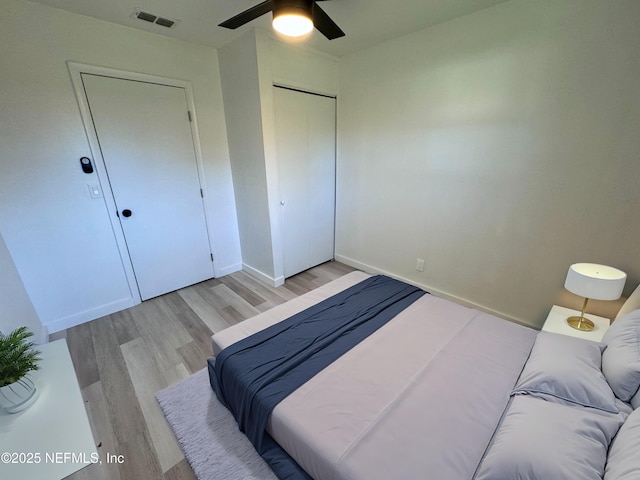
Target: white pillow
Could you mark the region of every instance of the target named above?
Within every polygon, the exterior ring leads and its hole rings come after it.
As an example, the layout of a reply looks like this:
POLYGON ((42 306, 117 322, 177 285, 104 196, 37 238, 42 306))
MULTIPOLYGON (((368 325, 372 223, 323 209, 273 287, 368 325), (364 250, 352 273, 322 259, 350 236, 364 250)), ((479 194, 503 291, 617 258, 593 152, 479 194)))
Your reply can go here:
POLYGON ((640 410, 635 410, 627 419, 620 429, 613 441, 610 448, 604 476, 604 480, 637 480, 640 476, 640 447, 640 410))
POLYGON ((602 342, 607 346, 602 356, 602 371, 613 391, 618 398, 626 402, 630 401, 640 387, 640 309, 628 313, 615 320, 604 336, 602 342))
POLYGON ((479 469, 476 480, 602 480, 607 456, 607 450, 612 439, 620 427, 623 418, 621 414, 615 415, 591 408, 564 405, 525 395, 515 395, 479 469))
POLYGON ((560 400, 571 404, 594 408, 613 413, 619 413, 614 393, 601 372, 601 362, 604 345, 599 343, 549 332, 542 331, 538 335, 533 348, 512 394, 527 394, 540 397, 552 401, 560 400))

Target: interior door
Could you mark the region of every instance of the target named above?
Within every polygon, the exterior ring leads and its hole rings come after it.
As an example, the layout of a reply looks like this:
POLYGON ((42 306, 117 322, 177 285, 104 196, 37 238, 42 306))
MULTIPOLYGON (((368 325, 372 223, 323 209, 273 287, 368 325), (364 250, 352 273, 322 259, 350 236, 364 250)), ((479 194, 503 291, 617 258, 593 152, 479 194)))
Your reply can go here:
POLYGON ((335 98, 312 94, 278 87, 274 87, 274 93, 279 181, 282 211, 284 275, 288 277, 333 258, 334 254, 335 192, 335 98))
POLYGON ((120 220, 141 298, 145 300, 213 277, 213 267, 185 91, 183 88, 82 73, 82 79, 93 122, 120 220))

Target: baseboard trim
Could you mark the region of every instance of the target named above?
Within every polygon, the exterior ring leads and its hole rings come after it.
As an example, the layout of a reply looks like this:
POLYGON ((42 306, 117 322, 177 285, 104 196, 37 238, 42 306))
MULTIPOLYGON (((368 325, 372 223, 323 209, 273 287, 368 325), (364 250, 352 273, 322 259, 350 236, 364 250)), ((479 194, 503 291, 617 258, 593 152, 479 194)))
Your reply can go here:
POLYGON ((49 342, 49 333, 48 329, 46 325, 41 325, 41 326, 38 332, 34 332, 34 343, 38 344, 39 345, 45 344, 49 342))
POLYGON ((382 274, 390 277, 418 287, 434 295, 470 308, 473 308, 506 320, 529 327, 536 328, 535 326, 521 319, 512 316, 505 313, 468 300, 458 296, 438 289, 430 285, 411 280, 396 274, 356 260, 336 253, 335 260, 371 274, 382 274))
POLYGON ((216 278, 231 274, 235 272, 240 271, 243 269, 243 264, 239 262, 228 266, 217 269, 214 268, 216 276, 216 278))
POLYGON ((133 297, 122 299, 87 310, 46 323, 42 326, 47 329, 49 334, 55 333, 81 324, 131 307, 139 303, 133 297))
POLYGON ((268 275, 255 268, 243 263, 242 266, 242 270, 258 279, 264 283, 271 286, 276 287, 280 286, 284 284, 284 276, 274 277, 268 275))

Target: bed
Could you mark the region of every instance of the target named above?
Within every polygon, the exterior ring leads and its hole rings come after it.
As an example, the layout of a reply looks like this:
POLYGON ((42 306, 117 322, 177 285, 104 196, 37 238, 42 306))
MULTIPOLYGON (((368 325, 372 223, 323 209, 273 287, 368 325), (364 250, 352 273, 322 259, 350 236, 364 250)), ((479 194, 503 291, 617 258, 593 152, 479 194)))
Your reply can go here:
MULTIPOLYGON (((467 480, 604 478, 608 480, 640 478, 640 461, 633 454, 640 446, 640 397, 640 342, 640 312, 626 304, 627 313, 618 318, 601 344, 534 330, 400 285, 383 277, 354 272, 212 336, 214 358, 209 361, 210 382, 219 399, 228 407, 279 478, 347 479, 408 478, 467 480), (283 390, 273 378, 288 354, 301 342, 313 347, 322 343, 316 339, 273 340, 299 324, 313 323, 333 308, 344 308, 350 299, 387 282, 405 305, 352 346, 323 360, 324 349, 316 348, 305 361, 295 361, 295 370, 304 370, 306 363, 315 365, 311 371, 283 390), (253 349, 275 342, 277 349, 255 354, 253 349), (255 377, 244 380, 245 372, 257 372, 255 377)), ((354 306, 354 318, 373 307, 354 306)), ((394 310, 395 303, 380 307, 380 311, 394 310)), ((383 295, 372 289, 375 304, 383 295)), ((348 317, 340 309, 340 319, 348 317)))

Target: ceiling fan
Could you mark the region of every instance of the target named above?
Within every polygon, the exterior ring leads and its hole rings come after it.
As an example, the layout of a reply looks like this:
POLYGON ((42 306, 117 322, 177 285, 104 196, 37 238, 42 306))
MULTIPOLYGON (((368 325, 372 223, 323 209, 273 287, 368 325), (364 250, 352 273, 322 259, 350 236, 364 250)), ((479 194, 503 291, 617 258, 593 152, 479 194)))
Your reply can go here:
POLYGON ((267 0, 250 8, 219 24, 223 28, 235 29, 273 10, 273 25, 276 30, 286 35, 293 36, 300 36, 310 32, 314 27, 321 33, 330 40, 346 35, 338 26, 315 2, 324 0, 267 0))

